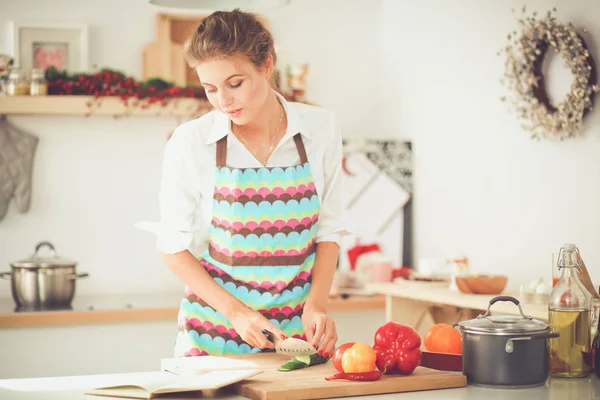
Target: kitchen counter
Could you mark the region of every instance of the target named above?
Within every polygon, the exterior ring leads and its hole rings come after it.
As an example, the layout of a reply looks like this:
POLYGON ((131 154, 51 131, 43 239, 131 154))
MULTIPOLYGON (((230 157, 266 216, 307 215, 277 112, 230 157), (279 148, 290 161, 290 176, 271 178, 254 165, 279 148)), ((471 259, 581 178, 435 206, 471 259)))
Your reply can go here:
MULTIPOLYGON (((474 318, 479 315, 485 313, 490 300, 497 295, 486 295, 466 294, 446 288, 442 288, 419 282, 400 281, 393 283, 374 283, 366 285, 367 290, 386 296, 386 319, 400 322, 410 325, 416 329, 419 334, 424 335, 433 324, 442 322, 450 324, 474 318)), ((547 322, 548 318, 548 311, 547 304, 535 303, 526 303, 521 301, 521 306, 525 315, 547 322)), ((490 310, 492 314, 501 314, 520 315, 519 308, 511 302, 501 301, 494 304, 490 310)), ((503 295, 508 295, 519 299, 519 294, 506 291, 503 295)))
MULTIPOLYGON (((528 389, 493 389, 470 386, 462 388, 388 394, 352 397, 343 397, 348 400, 358 400, 362 399, 385 400, 399 399, 406 400, 444 399, 455 400, 477 400, 481 399, 492 400, 508 399, 513 400, 584 400, 600 399, 600 380, 594 376, 584 379, 569 380, 563 379, 549 379, 544 386, 528 389)), ((9 380, 0 380, 0 399, 7 400, 80 400, 102 399, 104 397, 87 396, 83 394, 86 384, 83 377, 64 377, 62 378, 48 378, 9 380), (8 390, 7 387, 20 387, 28 390, 8 390)), ((169 395, 168 399, 216 398, 224 400, 243 400, 243 397, 228 394, 224 391, 220 391, 211 397, 190 393, 178 395, 169 395)), ((107 375, 95 375, 92 379, 88 377, 87 382, 97 382, 98 386, 107 375)))
MULTIPOLYGON (((25 311, 17 310, 12 299, 0 299, 0 328, 92 324, 128 322, 168 320, 176 321, 179 304, 182 298, 182 293, 166 293, 153 295, 145 294, 103 295, 89 296, 75 296, 70 309, 37 311, 25 311)), ((385 296, 381 295, 368 296, 358 295, 352 295, 347 298, 338 297, 330 299, 328 310, 332 312, 363 310, 383 310, 385 306, 385 296)))

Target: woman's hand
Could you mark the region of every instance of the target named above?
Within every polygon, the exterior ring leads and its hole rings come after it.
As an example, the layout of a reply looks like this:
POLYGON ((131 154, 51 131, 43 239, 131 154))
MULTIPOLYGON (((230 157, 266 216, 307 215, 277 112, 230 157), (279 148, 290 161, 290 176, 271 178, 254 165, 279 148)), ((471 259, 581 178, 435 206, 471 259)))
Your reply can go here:
POLYGON ((335 346, 338 339, 335 322, 329 317, 327 315, 324 309, 307 304, 303 310, 302 321, 303 326, 308 342, 312 344, 318 351, 319 355, 326 357, 332 356, 335 350, 335 346))
POLYGON ((274 344, 268 340, 263 332, 264 329, 283 339, 287 338, 286 337, 285 333, 279 328, 268 320, 260 313, 248 307, 244 306, 241 310, 234 312, 230 320, 235 330, 245 342, 254 347, 263 349, 268 348, 274 348, 274 344))

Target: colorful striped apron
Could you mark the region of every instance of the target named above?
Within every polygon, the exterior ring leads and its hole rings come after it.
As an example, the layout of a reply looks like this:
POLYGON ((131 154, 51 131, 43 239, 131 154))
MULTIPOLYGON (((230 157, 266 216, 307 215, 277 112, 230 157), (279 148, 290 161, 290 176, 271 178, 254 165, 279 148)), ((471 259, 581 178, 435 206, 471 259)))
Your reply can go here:
MULTIPOLYGON (((209 247, 200 258, 200 262, 218 284, 246 305, 259 312, 284 331, 287 336, 304 338, 301 316, 311 285, 311 276, 316 250, 316 234, 320 205, 301 135, 296 133, 294 139, 301 161, 299 165, 288 167, 233 168, 226 166, 227 136, 217 141, 216 164, 216 181, 213 198, 212 220, 209 229, 209 247)), ((252 347, 242 339, 224 316, 202 300, 201 293, 195 294, 186 287, 178 317, 178 329, 175 345, 175 356, 223 355, 260 352, 262 349, 252 347)))

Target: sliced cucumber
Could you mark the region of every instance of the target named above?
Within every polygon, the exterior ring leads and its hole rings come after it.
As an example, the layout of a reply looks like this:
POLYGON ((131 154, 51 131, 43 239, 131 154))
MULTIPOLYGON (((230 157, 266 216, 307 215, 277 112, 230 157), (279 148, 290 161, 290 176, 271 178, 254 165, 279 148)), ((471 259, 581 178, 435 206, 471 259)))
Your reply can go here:
POLYGON ((311 356, 309 355, 303 355, 301 356, 295 356, 294 359, 295 359, 307 365, 307 366, 311 365, 311 356))
POLYGON ((323 357, 317 354, 314 354, 309 356, 307 355, 300 356, 296 356, 286 362, 277 369, 280 371, 285 372, 293 370, 300 369, 315 365, 322 364, 326 363, 330 359, 327 357, 323 357))

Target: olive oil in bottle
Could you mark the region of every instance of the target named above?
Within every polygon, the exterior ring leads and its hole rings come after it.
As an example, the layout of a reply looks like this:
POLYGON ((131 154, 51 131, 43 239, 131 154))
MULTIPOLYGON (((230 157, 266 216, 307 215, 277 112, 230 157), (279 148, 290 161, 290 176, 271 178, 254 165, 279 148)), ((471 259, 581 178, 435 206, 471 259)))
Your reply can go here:
POLYGON ((591 297, 588 291, 579 280, 577 270, 580 266, 578 251, 574 244, 565 244, 560 251, 558 262, 558 267, 561 271, 561 278, 553 289, 549 301, 549 320, 551 331, 560 335, 559 337, 550 339, 549 373, 552 377, 577 378, 587 377, 591 371, 590 331, 590 313, 591 297))
POLYGON ((590 371, 590 364, 587 355, 590 354, 590 310, 571 310, 567 311, 550 309, 549 314, 549 323, 552 331, 560 334, 559 338, 550 339, 550 352, 549 369, 552 376, 559 377, 585 377, 589 375, 590 371))

